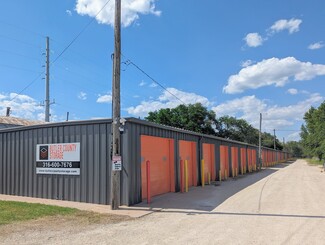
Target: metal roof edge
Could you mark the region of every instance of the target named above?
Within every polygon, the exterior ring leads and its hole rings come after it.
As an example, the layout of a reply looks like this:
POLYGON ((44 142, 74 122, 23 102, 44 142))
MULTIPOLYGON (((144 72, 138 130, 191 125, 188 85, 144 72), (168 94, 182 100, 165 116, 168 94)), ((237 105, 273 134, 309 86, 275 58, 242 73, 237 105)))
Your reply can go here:
POLYGON ((197 136, 202 137, 214 139, 224 141, 231 143, 234 143, 243 145, 247 146, 258 147, 258 146, 250 144, 243 142, 227 139, 220 137, 211 135, 203 134, 192 131, 187 130, 166 125, 160 124, 132 117, 128 117, 130 118, 125 118, 126 120, 126 122, 130 122, 144 125, 156 127, 163 129, 174 131, 182 133, 186 133, 197 136))
POLYGON ((58 126, 56 127, 63 126, 73 126, 89 124, 108 123, 112 123, 112 119, 106 118, 108 119, 102 119, 82 120, 71 121, 57 122, 53 122, 41 124, 26 126, 19 126, 1 129, 0 128, 0 133, 4 132, 21 131, 33 129, 42 128, 46 128, 52 126, 58 126))
MULTIPOLYGON (((185 133, 196 136, 218 140, 230 143, 238 144, 246 146, 254 147, 255 148, 259 146, 254 145, 243 142, 227 139, 220 137, 211 135, 203 134, 183 129, 155 123, 151 122, 145 120, 132 117, 128 117, 124 119, 126 119, 126 123, 128 122, 155 127, 176 132, 185 133)), ((102 119, 80 120, 73 121, 55 122, 41 124, 26 126, 20 126, 0 129, 0 133, 17 131, 21 131, 40 128, 46 128, 50 126, 73 126, 91 124, 112 123, 113 120, 109 118, 104 118, 102 119)), ((263 147, 263 149, 267 149, 277 151, 271 148, 263 147)))
MULTIPOLYGON (((125 118, 127 122, 128 121, 134 123, 157 127, 164 129, 170 130, 183 133, 188 133, 192 135, 203 137, 225 141, 230 143, 234 143, 243 145, 248 146, 257 147, 259 146, 247 143, 234 140, 226 139, 221 137, 210 135, 198 133, 196 132, 170 126, 156 123, 145 120, 132 117, 128 117, 130 118, 125 118)), ((262 146, 263 149, 266 149, 274 151, 280 151, 271 148, 262 146)), ((288 153, 290 152, 283 151, 281 152, 288 153)))

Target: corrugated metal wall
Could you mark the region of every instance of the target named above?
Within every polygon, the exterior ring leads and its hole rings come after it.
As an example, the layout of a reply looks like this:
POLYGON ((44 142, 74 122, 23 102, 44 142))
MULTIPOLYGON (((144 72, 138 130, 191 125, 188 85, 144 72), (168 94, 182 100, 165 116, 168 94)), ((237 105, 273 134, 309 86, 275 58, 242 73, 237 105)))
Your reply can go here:
POLYGON ((51 124, 39 126, 25 127, 0 131, 0 193, 4 194, 74 201, 83 202, 105 204, 109 204, 109 190, 110 160, 109 152, 110 146, 111 128, 110 121, 106 120, 101 122, 73 122, 57 124, 51 124), (64 143, 71 143, 74 142, 80 142, 81 147, 80 154, 80 176, 64 175, 50 175, 36 174, 36 144, 64 143))
MULTIPOLYGON (((49 124, 11 129, 0 130, 0 194, 6 194, 83 202, 105 204, 110 204, 111 144, 111 120, 94 120, 90 121, 69 122, 49 124), (36 174, 36 144, 73 143, 80 142, 81 151, 80 162, 80 176, 64 175, 50 175, 36 174)), ((130 205, 142 202, 141 173, 141 135, 153 136, 174 139, 174 153, 175 190, 180 191, 180 171, 179 140, 183 140, 195 142, 197 147, 197 184, 201 185, 201 160, 203 156, 202 143, 214 144, 215 160, 214 166, 216 178, 218 181, 220 166, 220 145, 228 146, 229 168, 231 172, 231 146, 246 149, 246 169, 248 169, 248 158, 247 149, 254 149, 258 152, 255 146, 206 135, 199 134, 170 127, 158 125, 134 118, 129 118, 124 126, 124 130, 121 137, 122 155, 121 190, 121 205, 130 205)), ((257 163, 258 154, 254 154, 257 163)), ((239 164, 242 159, 239 157, 239 164)))
MULTIPOLYGON (((122 202, 130 205, 141 202, 142 193, 141 192, 141 144, 140 139, 141 135, 155 136, 156 137, 171 138, 175 140, 175 187, 176 192, 180 190, 180 162, 178 146, 179 148, 178 140, 184 140, 196 142, 197 148, 197 160, 198 164, 197 169, 197 175, 198 185, 201 185, 201 170, 200 165, 202 157, 202 143, 215 144, 215 164, 214 168, 216 172, 216 181, 219 177, 220 163, 220 145, 224 145, 228 146, 229 162, 229 170, 232 171, 231 164, 231 153, 230 148, 233 146, 247 149, 248 148, 257 149, 257 147, 216 137, 199 134, 170 127, 158 125, 132 118, 127 121, 123 135, 123 161, 122 186, 123 190, 122 195, 122 202)), ((230 176, 232 176, 232 172, 229 172, 230 176)), ((256 162, 258 157, 256 154, 256 162)))
MULTIPOLYGON (((167 129, 167 127, 158 127, 152 124, 146 123, 144 121, 133 119, 126 123, 123 135, 123 163, 122 184, 123 192, 121 197, 123 203, 130 205, 141 202, 141 195, 142 197, 141 188, 141 147, 140 136, 143 135, 153 136, 167 138, 171 138, 175 140, 174 149, 175 154, 174 158, 175 166, 175 190, 180 191, 180 174, 178 142, 180 140, 184 140, 193 141, 197 143, 200 137, 186 133, 184 130, 183 134, 175 129, 167 129)), ((197 154, 198 159, 197 160, 199 163, 199 154, 197 154)), ((199 173, 200 169, 198 167, 197 172, 199 173)))

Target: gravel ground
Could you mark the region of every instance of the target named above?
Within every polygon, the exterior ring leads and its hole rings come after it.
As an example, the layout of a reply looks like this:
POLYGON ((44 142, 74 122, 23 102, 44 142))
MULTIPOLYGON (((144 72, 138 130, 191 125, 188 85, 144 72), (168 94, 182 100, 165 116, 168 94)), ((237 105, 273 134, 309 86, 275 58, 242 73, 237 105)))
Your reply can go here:
POLYGON ((0 233, 0 244, 159 244, 315 244, 325 244, 325 175, 319 167, 309 166, 304 160, 299 160, 286 166, 285 164, 234 180, 230 180, 219 186, 210 186, 204 189, 194 188, 187 194, 175 193, 153 200, 153 206, 160 207, 161 211, 150 214, 140 218, 125 221, 92 223, 82 222, 78 220, 49 218, 25 223, 1 226, 0 233), (202 193, 206 194, 205 198, 201 197, 202 193), (178 197, 177 201, 172 198, 178 197))

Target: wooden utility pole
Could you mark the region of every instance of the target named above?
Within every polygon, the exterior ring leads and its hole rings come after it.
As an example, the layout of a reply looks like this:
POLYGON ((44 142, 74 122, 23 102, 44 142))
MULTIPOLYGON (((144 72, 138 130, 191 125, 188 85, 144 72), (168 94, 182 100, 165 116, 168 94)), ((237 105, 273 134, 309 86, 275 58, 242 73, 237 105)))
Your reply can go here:
POLYGON ((49 47, 49 37, 46 37, 46 90, 45 107, 45 122, 49 122, 50 114, 50 97, 49 80, 50 75, 49 74, 49 65, 50 67, 49 60, 49 54, 50 56, 49 47))
POLYGON ((275 129, 274 130, 274 151, 276 148, 276 142, 275 129))
POLYGON ((262 159, 261 154, 262 156, 261 141, 261 136, 262 120, 262 113, 260 113, 260 117, 259 132, 259 150, 258 154, 259 164, 259 170, 261 170, 262 164, 262 159))
MULTIPOLYGON (((115 11, 114 34, 114 48, 113 71, 112 94, 112 104, 113 112, 112 120, 113 118, 112 127, 112 145, 112 158, 114 158, 117 159, 121 157, 120 132, 119 130, 120 126, 120 74, 121 40, 121 0, 115 0, 115 11)), ((111 169, 112 169, 111 180, 111 209, 114 210, 118 209, 120 202, 120 170, 114 170, 113 168, 113 159, 111 169)))

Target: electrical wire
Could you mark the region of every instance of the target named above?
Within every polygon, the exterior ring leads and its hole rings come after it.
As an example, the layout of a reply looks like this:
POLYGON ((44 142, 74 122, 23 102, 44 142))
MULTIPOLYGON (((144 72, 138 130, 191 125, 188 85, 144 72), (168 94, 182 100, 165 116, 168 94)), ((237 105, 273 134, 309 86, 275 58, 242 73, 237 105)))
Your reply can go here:
POLYGON ((36 77, 26 86, 18 93, 9 101, 12 101, 17 97, 23 92, 27 89, 33 84, 43 75, 44 75, 45 72, 42 72, 36 77))
MULTIPOLYGON (((108 0, 98 12, 95 16, 95 17, 90 20, 84 27, 72 40, 61 52, 54 60, 54 61, 49 64, 52 65, 66 52, 69 48, 79 37, 88 27, 89 25, 93 23, 93 22, 96 18, 102 11, 107 5, 111 0, 108 0)), ((41 73, 34 79, 25 87, 10 101, 12 101, 23 92, 28 88, 40 77, 45 73, 45 71, 41 73)), ((0 35, 0 37, 2 36, 4 35, 0 35)), ((14 38, 13 40, 15 40, 14 38)), ((34 46, 33 44, 32 46, 34 46)))
POLYGON ((23 57, 27 59, 35 60, 39 61, 39 59, 37 59, 37 58, 22 54, 6 50, 0 49, 0 52, 2 52, 18 56, 23 57))
POLYGON ((41 47, 34 44, 29 43, 24 41, 22 41, 18 39, 6 36, 2 34, 0 34, 0 38, 3 38, 15 41, 16 42, 20 43, 33 47, 41 48, 41 47))
POLYGON ((294 130, 286 129, 282 130, 278 129, 275 129, 275 131, 291 131, 295 132, 302 131, 300 129, 298 130, 294 130))
MULTIPOLYGON (((76 51, 78 50, 71 49, 70 48, 69 53, 73 55, 78 56, 78 61, 81 58, 86 61, 93 65, 95 63, 97 68, 101 67, 103 70, 107 70, 107 67, 103 65, 99 64, 95 58, 91 58, 87 56, 86 57, 83 53, 76 51)), ((80 66, 80 65, 75 63, 68 58, 66 57, 62 57, 61 59, 65 60, 73 64, 73 65, 80 66)), ((60 41, 55 40, 52 38, 49 39, 55 44, 58 44, 58 46, 63 46, 63 43, 59 42, 60 41)), ((53 48, 53 43, 52 46, 53 48)))
MULTIPOLYGON (((73 73, 81 77, 91 80, 89 77, 84 75, 80 73, 75 71, 75 69, 82 71, 87 71, 87 72, 88 74, 92 74, 93 77, 95 74, 100 77, 106 77, 108 76, 107 72, 107 68, 105 69, 106 73, 93 69, 91 69, 90 71, 89 66, 85 65, 87 66, 87 70, 85 68, 83 65, 80 65, 71 61, 71 60, 64 58, 61 59, 68 61, 66 62, 70 64, 71 65, 65 65, 65 68, 63 65, 59 65, 57 62, 52 68, 52 74, 55 69, 59 69, 64 71, 66 72, 73 73)), ((97 64, 95 68, 99 68, 97 66, 97 64)))
POLYGON ((277 131, 288 131, 297 132, 302 130, 299 129, 271 129, 267 128, 263 130, 272 131, 273 133, 274 130, 277 131))
POLYGON ((14 66, 12 66, 4 64, 0 64, 0 66, 12 69, 24 71, 28 72, 37 73, 39 72, 37 71, 27 69, 14 66))
POLYGON ((79 37, 95 20, 97 16, 98 16, 111 0, 108 0, 98 12, 84 27, 72 40, 61 52, 54 60, 54 61, 50 63, 53 64, 67 51, 70 47, 79 37))
MULTIPOLYGON (((188 104, 183 101, 173 93, 168 90, 167 88, 157 81, 151 76, 136 64, 132 61, 129 59, 128 59, 124 62, 123 63, 127 66, 131 64, 132 65, 141 72, 145 75, 156 84, 168 93, 174 97, 183 104, 187 105, 185 104, 188 104)), ((121 55, 126 58, 123 54, 121 55)))
POLYGON ((15 25, 11 23, 8 23, 2 20, 0 20, 1 25, 2 24, 6 24, 5 25, 13 27, 17 29, 24 30, 22 31, 28 32, 41 37, 44 38, 45 38, 45 35, 42 34, 28 29, 26 28, 20 27, 22 26, 15 25))

